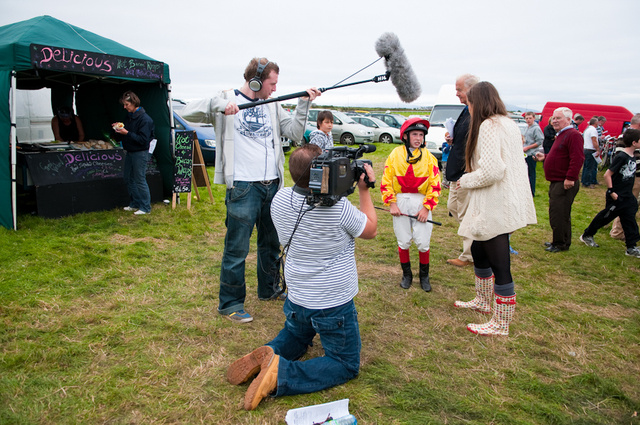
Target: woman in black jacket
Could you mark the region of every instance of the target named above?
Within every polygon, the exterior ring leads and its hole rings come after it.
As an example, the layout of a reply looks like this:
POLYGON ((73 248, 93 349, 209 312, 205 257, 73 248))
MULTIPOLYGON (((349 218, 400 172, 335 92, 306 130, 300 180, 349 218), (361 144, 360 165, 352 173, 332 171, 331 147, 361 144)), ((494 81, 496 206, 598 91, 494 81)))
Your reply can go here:
POLYGON ((130 197, 130 204, 123 210, 132 211, 137 215, 147 214, 151 212, 150 199, 150 193, 146 178, 147 165, 149 158, 149 150, 150 142, 154 136, 154 123, 141 106, 139 97, 131 91, 126 91, 120 100, 128 114, 123 126, 119 123, 113 123, 114 131, 120 135, 120 139, 126 152, 124 167, 124 177, 130 197))

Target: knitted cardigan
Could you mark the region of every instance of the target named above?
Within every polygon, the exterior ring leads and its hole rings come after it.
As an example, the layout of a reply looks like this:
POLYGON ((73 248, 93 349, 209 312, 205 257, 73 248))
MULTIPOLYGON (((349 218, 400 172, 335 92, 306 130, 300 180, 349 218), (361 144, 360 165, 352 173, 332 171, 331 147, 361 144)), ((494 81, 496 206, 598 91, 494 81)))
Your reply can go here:
POLYGON ((484 242, 504 233, 510 233, 529 224, 535 224, 537 220, 528 178, 528 173, 522 149, 522 137, 517 125, 506 116, 495 116, 482 122, 479 130, 477 146, 471 162, 472 171, 465 174, 459 180, 461 189, 469 190, 469 206, 458 231, 459 235, 484 242))

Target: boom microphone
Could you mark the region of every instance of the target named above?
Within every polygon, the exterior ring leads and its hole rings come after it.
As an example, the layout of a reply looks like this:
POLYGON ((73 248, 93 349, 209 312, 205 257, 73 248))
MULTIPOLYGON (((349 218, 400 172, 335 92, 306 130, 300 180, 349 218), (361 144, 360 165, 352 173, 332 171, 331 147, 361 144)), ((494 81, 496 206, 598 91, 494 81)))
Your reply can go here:
POLYGON ((400 45, 398 37, 394 33, 388 32, 382 35, 376 42, 375 49, 379 56, 385 58, 385 65, 390 75, 391 82, 395 86, 400 99, 404 102, 409 103, 414 101, 421 95, 421 87, 414 72, 411 67, 402 47, 400 45))

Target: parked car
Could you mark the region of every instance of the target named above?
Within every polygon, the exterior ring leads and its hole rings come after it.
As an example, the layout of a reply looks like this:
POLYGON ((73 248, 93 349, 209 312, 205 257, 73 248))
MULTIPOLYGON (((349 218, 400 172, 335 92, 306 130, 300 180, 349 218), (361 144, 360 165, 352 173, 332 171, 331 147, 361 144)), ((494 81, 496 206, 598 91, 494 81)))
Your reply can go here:
MULTIPOLYGON (((373 132, 366 127, 356 122, 350 117, 343 113, 338 111, 331 110, 334 118, 334 125, 332 131, 334 142, 338 141, 343 144, 351 145, 355 143, 359 144, 364 143, 373 142, 373 132)), ((318 112, 323 109, 310 109, 308 115, 308 122, 304 137, 305 141, 309 142, 309 135, 313 130, 317 129, 316 125, 318 112)))
POLYGON ((430 152, 438 161, 438 164, 439 168, 443 168, 441 163, 442 159, 442 151, 441 149, 442 145, 437 145, 435 142, 431 141, 425 141, 425 146, 430 152))
POLYGON ((281 142, 283 151, 286 152, 290 151, 291 147, 294 145, 291 141, 291 140, 284 136, 281 136, 281 142))
POLYGON ((371 116, 362 116, 350 116, 353 120, 371 129, 374 134, 374 141, 377 141, 381 143, 402 143, 399 129, 391 127, 383 121, 371 116))
POLYGON ((371 113, 367 115, 381 120, 390 126, 396 128, 400 129, 402 125, 406 119, 406 117, 397 114, 377 113, 371 113))
POLYGON ((520 130, 522 135, 524 135, 528 127, 528 125, 522 115, 514 114, 510 114, 509 116, 518 126, 520 130))
POLYGON ((215 160, 216 143, 215 134, 215 130, 213 124, 196 123, 192 123, 183 119, 174 109, 173 113, 175 126, 176 131, 195 131, 197 136, 204 161, 206 165, 215 165, 215 160))

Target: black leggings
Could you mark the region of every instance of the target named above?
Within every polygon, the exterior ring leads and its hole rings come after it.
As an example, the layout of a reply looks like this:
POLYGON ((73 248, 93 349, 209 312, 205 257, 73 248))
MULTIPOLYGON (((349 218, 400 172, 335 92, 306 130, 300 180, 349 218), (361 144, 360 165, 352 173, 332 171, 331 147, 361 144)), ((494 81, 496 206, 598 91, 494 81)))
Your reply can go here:
POLYGON ((503 285, 513 282, 510 267, 509 234, 502 234, 486 241, 472 241, 471 251, 474 263, 474 267, 481 269, 491 268, 494 274, 496 285, 503 285))

